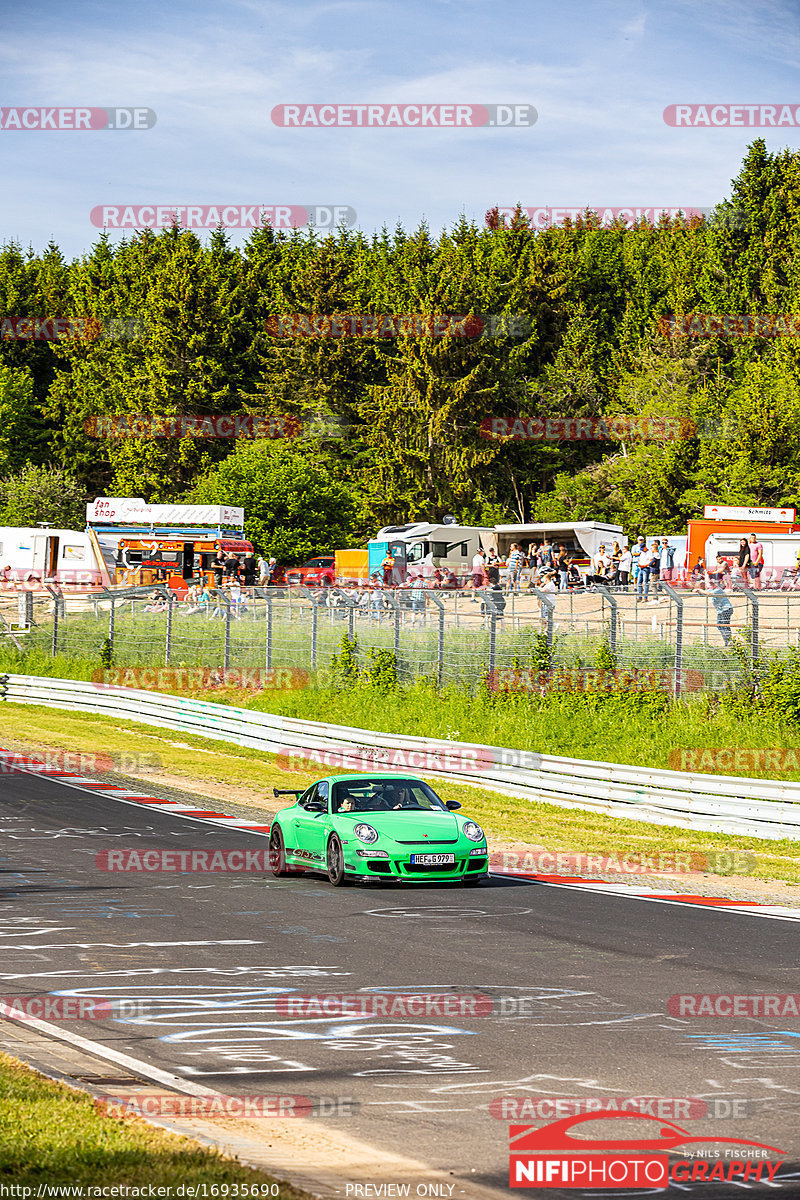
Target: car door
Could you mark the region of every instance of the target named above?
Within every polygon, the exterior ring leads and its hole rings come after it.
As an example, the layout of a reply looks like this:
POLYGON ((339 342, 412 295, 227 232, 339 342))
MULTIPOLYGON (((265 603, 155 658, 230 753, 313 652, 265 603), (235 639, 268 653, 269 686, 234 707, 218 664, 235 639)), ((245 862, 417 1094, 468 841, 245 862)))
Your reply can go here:
POLYGON ((326 780, 313 786, 300 798, 298 812, 294 819, 294 826, 296 834, 296 847, 299 857, 309 862, 318 863, 324 860, 325 838, 328 822, 328 804, 329 786, 326 780))

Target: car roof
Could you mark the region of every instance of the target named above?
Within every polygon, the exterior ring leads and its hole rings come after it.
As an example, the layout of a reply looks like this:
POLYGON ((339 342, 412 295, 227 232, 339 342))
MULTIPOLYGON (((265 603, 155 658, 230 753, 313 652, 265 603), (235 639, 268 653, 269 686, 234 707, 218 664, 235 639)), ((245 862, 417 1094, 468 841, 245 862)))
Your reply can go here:
MULTIPOLYGON (((378 779, 393 780, 402 779, 422 783, 423 781, 417 776, 395 772, 362 772, 364 773, 339 775, 324 777, 324 779, 331 783, 353 782, 356 783, 362 782, 367 779, 378 779)), ((324 780, 320 779, 315 782, 321 782, 324 780)))

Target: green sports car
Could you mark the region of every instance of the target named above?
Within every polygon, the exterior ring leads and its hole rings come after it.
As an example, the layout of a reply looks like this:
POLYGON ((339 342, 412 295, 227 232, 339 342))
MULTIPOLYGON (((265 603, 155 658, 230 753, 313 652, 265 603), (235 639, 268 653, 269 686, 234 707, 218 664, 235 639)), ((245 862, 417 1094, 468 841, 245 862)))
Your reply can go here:
POLYGON ((274 796, 294 795, 297 801, 275 815, 270 832, 270 868, 276 876, 307 870, 324 871, 335 887, 353 880, 386 879, 409 881, 460 881, 473 885, 488 875, 488 853, 484 831, 473 821, 455 812, 462 806, 456 801, 443 802, 428 784, 419 779, 388 774, 364 775, 351 774, 322 778, 303 791, 274 789, 274 796))

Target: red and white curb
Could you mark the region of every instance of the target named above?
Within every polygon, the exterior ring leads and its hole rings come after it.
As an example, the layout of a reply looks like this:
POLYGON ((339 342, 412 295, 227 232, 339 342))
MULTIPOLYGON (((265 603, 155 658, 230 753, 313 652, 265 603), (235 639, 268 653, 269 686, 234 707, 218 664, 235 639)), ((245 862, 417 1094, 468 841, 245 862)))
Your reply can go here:
POLYGON ((78 773, 62 770, 37 761, 30 756, 0 748, 0 757, 4 773, 30 774, 36 777, 47 778, 76 788, 106 795, 113 799, 146 808, 157 806, 159 811, 172 813, 179 816, 206 821, 227 828, 234 828, 259 834, 269 834, 270 824, 255 823, 247 819, 229 816, 221 812, 130 790, 121 786, 104 782, 83 776, 78 773))
MULTIPOLYGON (((601 879, 582 878, 577 876, 505 871, 493 866, 490 873, 498 876, 551 886, 570 888, 665 904, 708 908, 716 910, 790 921, 800 921, 800 908, 756 903, 728 898, 659 891, 656 887, 633 886, 601 879)), ((6 773, 15 771, 51 779, 69 786, 109 796, 113 799, 146 808, 158 805, 158 811, 263 835, 270 833, 270 825, 257 823, 218 812, 134 791, 40 763, 28 756, 0 748, 0 757, 6 773)))
POLYGON ((659 890, 655 887, 634 886, 601 879, 593 879, 571 876, 496 870, 492 873, 552 886, 577 888, 587 891, 676 905, 711 908, 717 910, 791 921, 800 921, 800 908, 743 901, 730 898, 709 896, 659 890))

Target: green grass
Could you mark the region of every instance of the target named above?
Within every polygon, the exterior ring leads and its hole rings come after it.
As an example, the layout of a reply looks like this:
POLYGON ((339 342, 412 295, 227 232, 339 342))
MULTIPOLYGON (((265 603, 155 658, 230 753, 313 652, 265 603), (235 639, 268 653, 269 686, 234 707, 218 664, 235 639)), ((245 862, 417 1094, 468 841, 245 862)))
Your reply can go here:
MULTIPOLYGON (((123 1185, 173 1187, 183 1184, 207 1184, 209 1196, 215 1184, 270 1185, 275 1179, 187 1139, 154 1127, 134 1116, 117 1117, 101 1114, 92 1098, 50 1081, 8 1056, 0 1053, 0 1184, 33 1187, 33 1195, 39 1184, 83 1186, 123 1185)), ((299 1200, 307 1194, 281 1183, 281 1200, 299 1200)))

